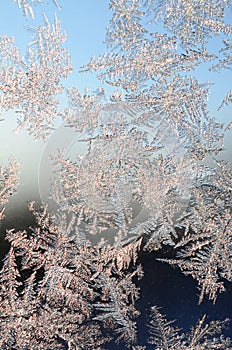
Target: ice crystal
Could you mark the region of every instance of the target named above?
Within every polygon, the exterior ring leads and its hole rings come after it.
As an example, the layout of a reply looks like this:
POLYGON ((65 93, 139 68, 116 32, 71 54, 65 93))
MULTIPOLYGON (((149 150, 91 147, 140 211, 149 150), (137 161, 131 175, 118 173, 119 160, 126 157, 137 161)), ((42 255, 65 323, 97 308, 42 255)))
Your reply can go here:
POLYGON ((165 316, 161 314, 159 308, 155 307, 151 307, 151 318, 149 326, 150 328, 150 335, 149 344, 155 345, 154 349, 176 350, 177 349, 190 350, 221 349, 225 349, 229 350, 231 347, 231 342, 229 338, 219 337, 215 337, 215 334, 221 334, 221 329, 225 326, 226 322, 213 321, 208 324, 205 323, 206 315, 201 318, 196 326, 192 328, 191 332, 189 334, 181 333, 179 328, 171 326, 173 322, 168 321, 165 316), (213 334, 214 338, 211 338, 213 334))
POLYGON ((200 303, 203 298, 206 293, 215 303, 218 293, 224 291, 224 286, 221 279, 223 278, 232 281, 232 267, 231 263, 232 259, 231 250, 232 239, 231 232, 231 200, 231 188, 232 180, 231 167, 227 163, 220 161, 215 169, 204 169, 204 170, 198 185, 194 190, 187 212, 181 223, 186 227, 186 233, 182 239, 176 246, 177 248, 181 247, 180 251, 177 255, 177 259, 171 260, 163 260, 173 264, 179 266, 185 274, 191 274, 199 283, 201 292, 199 298, 200 303))
POLYGON ((198 43, 202 45, 206 44, 209 38, 213 35, 221 33, 230 34, 232 33, 232 27, 224 22, 223 19, 227 8, 231 7, 231 1, 227 0, 218 2, 217 0, 201 0, 196 2, 187 0, 158 1, 146 0, 145 2, 152 17, 152 21, 162 20, 165 26, 178 36, 184 46, 189 47, 187 46, 194 47, 198 43))
POLYGON ((66 50, 63 46, 66 37, 61 28, 59 21, 55 16, 54 24, 50 25, 46 18, 46 25, 34 29, 34 38, 29 46, 27 54, 27 59, 21 56, 19 51, 15 45, 13 38, 9 38, 5 35, 2 36, 0 42, 0 56, 2 67, 0 74, 1 78, 1 83, 0 106, 2 110, 17 109, 19 116, 18 123, 18 127, 27 129, 36 139, 45 138, 51 131, 53 127, 53 123, 57 116, 58 110, 58 102, 57 95, 62 92, 63 88, 61 82, 71 71, 70 58, 66 50))
POLYGON ((46 210, 36 215, 42 226, 32 229, 30 233, 11 230, 7 232, 7 237, 11 244, 11 248, 4 262, 4 266, 1 273, 1 287, 0 291, 1 299, 1 338, 0 343, 2 349, 14 348, 21 349, 32 347, 36 349, 49 347, 51 349, 63 348, 61 344, 69 344, 70 348, 79 346, 83 348, 96 349, 103 343, 110 339, 109 335, 101 335, 100 323, 109 324, 115 330, 118 341, 124 340, 130 343, 136 340, 136 328, 133 320, 137 312, 134 306, 135 301, 138 297, 138 291, 132 281, 137 275, 141 275, 140 268, 129 273, 128 268, 133 257, 133 251, 129 253, 128 247, 115 248, 108 246, 102 246, 93 247, 86 241, 81 245, 77 245, 60 229, 67 221, 62 219, 58 226, 50 223, 46 210), (124 257, 129 260, 126 265, 124 257), (121 258, 123 262, 123 266, 119 263, 121 258))
MULTIPOLYGON (((17 3, 18 7, 21 8, 22 8, 23 12, 27 19, 28 18, 31 16, 34 20, 34 14, 33 5, 42 4, 44 3, 44 0, 13 0, 13 2, 17 3)), ((60 6, 57 0, 52 0, 52 2, 57 6, 55 7, 60 8, 60 6)))
POLYGON ((0 220, 4 218, 5 205, 9 200, 9 198, 13 193, 17 191, 17 189, 19 182, 19 165, 13 158, 5 168, 1 167, 0 168, 0 220))

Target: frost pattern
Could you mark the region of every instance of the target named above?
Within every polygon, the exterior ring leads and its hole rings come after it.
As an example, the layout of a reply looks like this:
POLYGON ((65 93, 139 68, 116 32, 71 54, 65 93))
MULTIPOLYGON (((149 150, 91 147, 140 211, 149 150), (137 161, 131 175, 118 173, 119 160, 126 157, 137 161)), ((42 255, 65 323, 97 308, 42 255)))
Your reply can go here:
MULTIPOLYGON (((134 230, 132 223, 134 218, 134 206, 139 206, 144 209, 156 228, 161 225, 168 227, 173 227, 173 216, 179 212, 189 198, 192 184, 196 170, 194 162, 188 159, 184 159, 173 152, 171 154, 166 151, 164 145, 167 138, 171 139, 173 148, 179 147, 173 129, 166 130, 165 141, 161 135, 160 124, 155 128, 149 128, 149 122, 145 123, 148 118, 152 119, 152 113, 141 104, 127 101, 121 101, 115 92, 111 97, 111 102, 103 105, 99 102, 101 91, 94 95, 82 95, 74 89, 71 92, 71 107, 63 113, 63 117, 71 127, 75 127, 78 132, 83 132, 80 141, 87 145, 87 155, 79 155, 72 161, 65 156, 65 152, 58 155, 54 162, 54 179, 51 194, 60 209, 76 215, 78 219, 78 224, 85 232, 94 233, 99 233, 107 229, 113 229, 120 235, 124 236, 131 235, 134 230)), ((161 237, 169 240, 168 232, 161 237)), ((140 236, 144 233, 140 231, 140 236)))
MULTIPOLYGON (((69 220, 63 215, 55 220, 59 225, 54 225, 45 208, 42 212, 34 212, 40 226, 31 229, 32 232, 8 230, 7 238, 11 244, 10 250, 4 261, 4 265, 1 271, 1 285, 0 289, 1 301, 0 325, 1 333, 0 345, 2 350, 11 349, 42 349, 59 349, 80 347, 84 349, 104 349, 112 339, 121 347, 124 342, 133 349, 146 349, 146 346, 132 346, 136 341, 136 318, 139 314, 135 307, 135 303, 139 296, 138 289, 134 283, 135 278, 142 278, 141 266, 134 269, 141 242, 114 247, 100 243, 94 247, 87 241, 77 244, 66 234, 69 230, 67 224, 69 220)), ((221 336, 217 338, 215 334, 220 334, 225 323, 217 321, 204 325, 205 315, 199 322, 190 334, 181 334, 179 329, 173 327, 171 322, 166 320, 157 307, 153 307, 150 321, 148 325, 150 329, 150 337, 147 341, 157 349, 183 349, 187 350, 198 349, 231 349, 231 339, 221 336)))
POLYGON ((201 303, 205 294, 208 294, 209 299, 216 301, 218 293, 224 291, 224 286, 222 282, 222 278, 232 281, 232 253, 231 249, 232 243, 232 229, 231 212, 232 176, 231 167, 225 162, 217 162, 217 166, 213 171, 210 169, 202 169, 204 175, 201 177, 199 185, 194 190, 186 216, 180 221, 186 229, 185 234, 182 240, 176 244, 176 247, 181 249, 177 254, 177 259, 173 260, 166 260, 168 263, 179 266, 185 274, 191 274, 199 283, 201 292, 199 298, 199 303, 201 303))
MULTIPOLYGON (((110 52, 96 58, 92 57, 89 63, 83 67, 82 72, 97 72, 99 79, 120 89, 117 98, 131 106, 142 106, 144 112, 139 115, 132 110, 130 123, 135 124, 135 128, 142 124, 146 126, 147 130, 152 136, 152 145, 159 146, 149 154, 150 150, 148 144, 140 162, 143 173, 140 190, 145 206, 152 209, 148 221, 132 229, 129 235, 138 237, 138 232, 146 236, 146 250, 158 249, 164 244, 172 245, 177 251, 178 260, 166 260, 170 263, 178 265, 186 273, 197 279, 201 289, 200 303, 206 293, 215 302, 218 292, 224 290, 221 277, 231 280, 231 248, 230 225, 231 182, 230 165, 220 163, 214 168, 206 168, 201 163, 207 155, 213 156, 223 150, 223 141, 226 128, 211 117, 207 109, 207 99, 210 83, 203 84, 187 74, 189 70, 193 71, 201 62, 215 60, 216 56, 207 53, 207 42, 211 36, 220 33, 231 35, 231 27, 223 22, 226 9, 231 6, 231 2, 197 2, 197 4, 187 1, 160 2, 148 1, 123 1, 110 1, 110 7, 113 13, 106 39, 110 52), (179 206, 178 193, 181 199, 188 197, 183 188, 188 179, 190 199, 184 219, 175 212, 173 203, 179 206), (150 17, 153 24, 159 18, 170 31, 170 35, 153 33, 144 20, 150 17), (179 151, 190 161, 188 171, 182 172, 177 170, 183 166, 178 158, 179 151), (173 149, 163 157, 164 150, 167 145, 173 149), (174 167, 177 171, 177 182, 172 183, 175 177, 174 167), (176 232, 178 227, 183 232, 183 237, 176 232), (229 177, 225 182, 221 172, 229 177), (180 173, 185 174, 184 178, 178 180, 180 173), (169 179, 167 175, 169 170, 172 175, 169 179), (159 176, 155 170, 154 163, 157 167, 159 176), (179 251, 183 244, 184 250, 179 251), (215 203, 215 196, 219 199, 215 203), (171 157, 173 150, 174 158, 171 157)), ((225 48, 221 50, 226 57, 212 68, 230 68, 231 52, 230 39, 224 41, 225 48)), ((222 104, 229 102, 230 92, 222 104)))
MULTIPOLYGON (((215 303, 218 293, 224 291, 223 279, 232 280, 231 167, 225 162, 217 162, 211 168, 204 165, 205 156, 213 158, 223 149, 224 132, 229 128, 217 122, 209 113, 206 105, 211 82, 200 82, 190 74, 200 63, 218 59, 207 51, 207 41, 213 34, 231 35, 231 27, 222 21, 226 10, 231 5, 230 1, 176 1, 109 0, 109 6, 113 13, 106 39, 109 51, 97 58, 92 57, 89 63, 82 67, 82 72, 97 72, 99 79, 117 89, 110 96, 102 87, 92 93, 83 94, 75 87, 68 89, 69 107, 58 112, 58 95, 64 90, 61 82, 71 71, 70 58, 63 46, 65 36, 56 17, 52 26, 45 17, 46 25, 33 29, 35 37, 29 46, 27 58, 22 57, 13 40, 4 35, 0 42, 1 68, 0 92, 1 110, 16 109, 20 116, 19 127, 24 127, 37 138, 45 139, 52 130, 55 118, 60 114, 68 126, 82 134, 77 141, 86 146, 86 154, 77 154, 75 159, 68 159, 65 149, 54 156, 54 175, 50 195, 58 206, 50 216, 46 207, 36 212, 33 202, 29 206, 36 218, 37 226, 25 231, 8 230, 6 237, 10 244, 10 249, 3 263, 0 288, 1 308, 0 317, 1 349, 101 349, 113 342, 132 349, 143 350, 147 347, 137 344, 137 319, 139 313, 135 306, 140 294, 135 282, 143 276, 142 268, 137 262, 141 249, 159 250, 168 245, 176 252, 176 258, 159 260, 179 266, 182 271, 196 279, 200 289, 199 303, 207 296, 215 303), (158 19, 170 32, 162 34, 152 31, 152 27, 158 19), (134 222, 136 205, 145 217, 141 222, 134 222), (93 244, 91 234, 97 238, 93 244)), ((157 307, 152 307, 149 342, 156 349, 203 349, 232 349, 231 340, 221 336, 223 323, 216 321, 205 325, 205 315, 189 334, 184 334, 162 315, 157 307)), ((5 171, 1 169, 1 219, 7 198, 18 182, 17 166, 12 165, 5 171)), ((231 64, 231 44, 229 38, 225 42, 225 58, 211 68, 229 68, 231 64)), ((26 16, 33 16, 32 1, 17 1, 26 16)), ((223 104, 230 102, 229 94, 223 104)))
POLYGON ((150 335, 149 344, 155 345, 154 349, 177 350, 175 349, 191 350, 220 349, 230 349, 231 343, 230 339, 222 337, 215 337, 215 335, 221 333, 221 329, 225 326, 226 322, 214 321, 209 324, 205 324, 206 315, 203 316, 189 334, 180 333, 180 329, 171 325, 174 321, 168 321, 165 316, 160 313, 159 308, 153 306, 151 309, 151 318, 149 326, 150 328, 150 335), (210 338, 214 335, 213 339, 210 338))
POLYGON ((62 31, 60 24, 56 17, 53 25, 49 24, 45 16, 46 25, 34 29, 34 41, 30 43, 27 54, 27 59, 21 56, 19 51, 15 45, 13 39, 3 35, 0 41, 0 56, 2 67, 0 74, 0 85, 1 89, 0 98, 0 104, 1 110, 17 109, 19 117, 18 122, 18 128, 25 128, 37 139, 45 139, 49 134, 53 128, 53 122, 57 118, 59 101, 58 103, 57 95, 61 93, 63 89, 61 82, 72 70, 69 55, 63 45, 66 39, 65 35, 62 31))
POLYGON ((197 158, 204 157, 206 153, 221 150, 223 137, 221 130, 222 126, 211 117, 207 109, 207 100, 210 82, 201 83, 186 73, 194 70, 196 66, 205 61, 211 60, 215 57, 209 54, 205 48, 190 47, 183 50, 178 42, 178 37, 152 32, 145 26, 143 17, 146 17, 146 5, 143 12, 143 2, 137 1, 124 1, 117 2, 111 1, 110 6, 113 12, 113 16, 106 40, 109 46, 110 52, 96 58, 92 57, 89 63, 82 68, 82 72, 97 72, 99 79, 111 85, 124 90, 122 97, 127 101, 133 102, 147 108, 147 113, 143 114, 140 122, 149 127, 151 133, 156 135, 158 143, 161 139, 165 145, 170 138, 170 130, 174 130, 176 142, 181 143, 197 152, 197 158))
POLYGON ((19 184, 19 173, 20 169, 19 165, 16 161, 13 158, 5 168, 1 167, 0 168, 0 220, 4 218, 5 204, 9 201, 9 197, 15 192, 17 191, 17 188, 19 184))
POLYGON ((220 34, 218 33, 232 34, 232 27, 223 21, 226 9, 231 6, 231 1, 227 0, 218 2, 217 0, 201 0, 196 2, 185 0, 160 1, 146 0, 145 2, 152 17, 152 22, 161 19, 165 26, 177 35, 183 45, 187 47, 189 46, 194 47, 198 43, 205 45, 212 34, 220 34))
POLYGON ((117 341, 127 340, 129 344, 136 340, 136 329, 134 319, 138 313, 135 308, 134 304, 139 295, 137 289, 132 281, 137 275, 141 278, 141 270, 138 266, 132 273, 128 269, 132 259, 136 262, 139 246, 115 248, 108 246, 92 246, 86 241, 77 246, 65 233, 67 229, 67 218, 62 217, 59 222, 59 226, 52 225, 45 209, 40 213, 36 213, 40 227, 32 229, 30 233, 25 231, 21 232, 8 231, 7 238, 11 244, 11 248, 4 262, 4 266, 1 272, 1 315, 1 337, 0 344, 2 349, 9 349, 13 347, 17 349, 37 349, 46 348, 54 349, 63 348, 62 344, 67 344, 71 348, 80 347, 84 349, 101 349, 101 344, 109 340, 110 336, 103 333, 100 324, 111 325, 110 329, 114 330, 117 341))

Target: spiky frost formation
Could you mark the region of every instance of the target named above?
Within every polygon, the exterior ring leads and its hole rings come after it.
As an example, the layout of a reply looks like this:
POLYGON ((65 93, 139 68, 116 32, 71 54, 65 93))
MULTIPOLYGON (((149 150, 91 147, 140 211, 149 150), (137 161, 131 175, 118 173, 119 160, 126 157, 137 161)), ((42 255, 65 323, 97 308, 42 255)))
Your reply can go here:
POLYGON ((16 160, 12 159, 7 166, 4 167, 0 167, 0 220, 4 218, 4 215, 5 205, 9 200, 10 196, 16 192, 19 184, 20 173, 19 175, 20 170, 19 163, 16 162, 16 160))
MULTIPOLYGON (((13 0, 13 2, 17 3, 18 7, 21 8, 22 8, 23 12, 27 19, 30 17, 32 17, 34 20, 34 13, 33 6, 36 5, 45 3, 45 1, 43 0, 13 0)), ((59 10, 60 8, 60 6, 57 0, 52 0, 52 1, 56 6, 59 10)))
POLYGON ((0 40, 0 59, 2 67, 0 74, 1 83, 0 84, 1 91, 0 96, 0 106, 1 110, 16 109, 19 115, 18 122, 18 128, 25 128, 37 139, 46 139, 53 129, 53 122, 57 118, 59 102, 57 96, 63 91, 62 80, 72 71, 69 55, 63 45, 66 39, 59 22, 55 15, 54 24, 50 24, 45 16, 46 25, 33 29, 34 37, 29 46, 26 59, 20 55, 20 52, 14 44, 14 39, 3 35, 0 40))

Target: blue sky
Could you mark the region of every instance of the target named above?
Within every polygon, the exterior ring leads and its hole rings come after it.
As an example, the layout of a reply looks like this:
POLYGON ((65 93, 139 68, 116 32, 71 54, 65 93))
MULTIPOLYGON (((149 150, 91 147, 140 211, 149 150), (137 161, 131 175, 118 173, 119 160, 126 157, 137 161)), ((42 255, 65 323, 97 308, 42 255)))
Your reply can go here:
MULTIPOLYGON (((35 6, 35 20, 29 19, 28 21, 22 14, 22 10, 18 9, 17 4, 10 0, 1 0, 0 11, 0 35, 4 34, 15 37, 15 42, 23 54, 26 52, 26 48, 31 39, 30 31, 26 31, 26 27, 44 24, 41 12, 45 12, 48 19, 52 22, 55 11, 62 23, 63 29, 66 31, 68 38, 66 45, 71 55, 74 68, 74 72, 71 77, 67 80, 67 86, 74 85, 82 91, 87 87, 94 90, 101 84, 94 75, 82 74, 77 71, 82 65, 87 63, 92 55, 97 56, 105 51, 105 46, 103 43, 105 36, 105 30, 111 17, 111 13, 108 8, 108 2, 105 0, 100 1, 92 0, 60 0, 61 10, 59 10, 49 1, 47 1, 51 4, 35 6)), ((16 125, 16 119, 13 112, 9 112, 4 115, 5 119, 1 124, 0 133, 1 140, 0 149, 0 163, 2 164, 6 162, 10 155, 14 155, 21 162, 22 168, 22 173, 21 188, 26 198, 30 192, 31 200, 36 193, 38 168, 40 160, 44 147, 41 143, 35 143, 32 137, 22 131, 18 135, 14 135, 12 131, 16 125)), ((226 71, 220 73, 210 73, 205 67, 201 67, 195 73, 201 82, 210 79, 216 84, 212 86, 212 92, 209 98, 209 105, 211 113, 219 120, 229 122, 231 119, 232 107, 231 105, 218 112, 217 108, 228 90, 232 88, 232 72, 226 71)), ((230 134, 227 138, 226 144, 228 149, 225 157, 229 158, 231 151, 230 134)), ((212 51, 217 50, 219 43, 218 38, 211 41, 211 47, 212 51)), ((232 16, 226 18, 232 25, 232 16)), ((17 203, 17 197, 14 197, 14 203, 17 203)))

